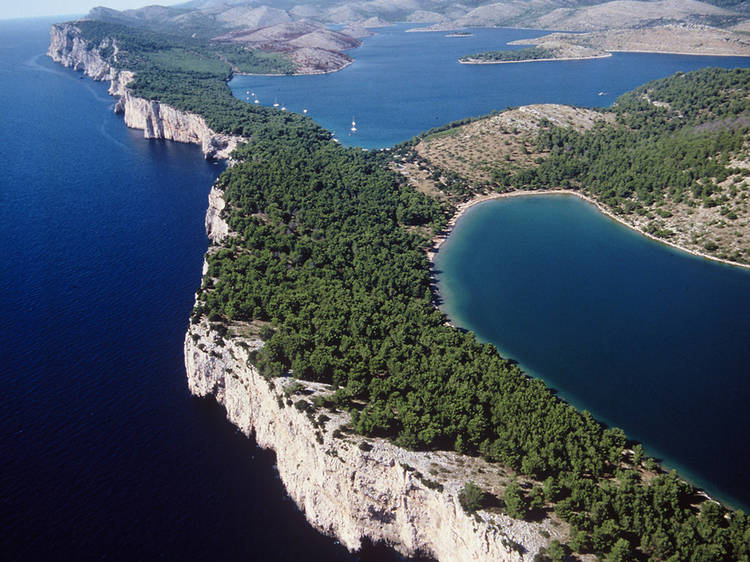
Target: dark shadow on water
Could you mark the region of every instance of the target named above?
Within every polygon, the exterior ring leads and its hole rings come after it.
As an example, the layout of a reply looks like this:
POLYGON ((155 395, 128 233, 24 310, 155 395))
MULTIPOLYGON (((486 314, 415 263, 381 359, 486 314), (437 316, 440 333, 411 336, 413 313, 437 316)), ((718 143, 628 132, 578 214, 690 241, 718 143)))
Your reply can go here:
POLYGON ((393 547, 383 543, 374 543, 368 538, 363 539, 361 549, 357 552, 350 552, 333 537, 317 531, 306 520, 303 513, 289 496, 280 478, 277 468, 276 455, 273 451, 260 448, 253 437, 247 437, 226 420, 226 410, 211 398, 193 398, 201 427, 206 428, 215 441, 216 450, 235 452, 230 455, 235 461, 221 474, 216 474, 218 479, 241 482, 253 481, 248 498, 257 504, 265 504, 266 508, 259 512, 249 509, 247 524, 253 526, 253 516, 265 518, 270 516, 284 522, 277 530, 285 536, 255 537, 258 559, 279 560, 298 559, 350 562, 431 562, 435 559, 425 555, 409 558, 398 553, 393 547), (299 558, 306 551, 309 557, 299 558), (304 548, 296 545, 307 544, 304 548))

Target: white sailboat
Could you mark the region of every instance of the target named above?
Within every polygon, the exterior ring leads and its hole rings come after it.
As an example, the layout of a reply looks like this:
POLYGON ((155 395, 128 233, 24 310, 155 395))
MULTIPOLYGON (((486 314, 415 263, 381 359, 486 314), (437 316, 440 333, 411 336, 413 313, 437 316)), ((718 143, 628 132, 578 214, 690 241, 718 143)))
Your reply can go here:
POLYGON ((352 120, 351 129, 350 129, 352 133, 357 133, 356 122, 353 116, 352 120))

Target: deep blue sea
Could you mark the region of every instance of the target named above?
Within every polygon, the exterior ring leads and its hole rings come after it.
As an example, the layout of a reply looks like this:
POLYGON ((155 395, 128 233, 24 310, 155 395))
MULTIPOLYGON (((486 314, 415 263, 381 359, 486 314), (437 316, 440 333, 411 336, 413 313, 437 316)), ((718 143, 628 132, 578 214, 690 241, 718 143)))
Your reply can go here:
POLYGON ((393 559, 382 549, 371 549, 354 558, 332 540, 314 531, 286 495, 273 467, 274 455, 261 450, 226 422, 223 410, 210 401, 193 399, 186 388, 182 344, 207 244, 203 223, 209 187, 223 168, 205 162, 198 147, 143 139, 143 132, 126 129, 105 87, 51 62, 45 55, 50 20, 0 21, 0 272, 0 421, 0 559, 32 561, 65 560, 370 560, 393 559))
POLYGON ((750 271, 709 261, 654 242, 602 215, 591 205, 574 196, 554 195, 520 197, 486 202, 469 210, 439 252, 435 262, 445 311, 457 325, 470 329, 559 391, 565 399, 611 425, 622 427, 631 438, 643 441, 648 452, 730 504, 746 509, 750 502, 750 455, 747 438, 750 414, 750 271))
MULTIPOLYGON (((50 20, 0 21, 0 263, 0 305, 4 311, 0 325, 0 551, 1 560, 357 560, 393 559, 385 549, 371 548, 352 558, 338 544, 312 530, 285 494, 273 468, 274 456, 262 451, 225 421, 223 410, 211 402, 191 398, 186 387, 182 355, 182 343, 207 243, 202 225, 208 191, 222 166, 204 162, 197 147, 143 139, 142 132, 125 129, 104 86, 54 64, 45 57, 50 20)), ((246 78, 266 101, 275 96, 292 110, 304 107, 323 125, 346 132, 354 115, 362 132, 341 142, 371 147, 386 146, 446 121, 518 104, 545 100, 607 105, 616 94, 649 79, 709 64, 742 65, 748 60, 632 55, 585 63, 437 67, 438 62, 532 32, 478 32, 474 39, 446 39, 440 34, 406 34, 398 27, 383 31, 352 53, 358 61, 342 72, 325 76, 289 78, 246 78)), ((728 375, 710 363, 700 373, 669 380, 654 369, 640 369, 634 385, 652 384, 653 393, 670 393, 685 380, 707 378, 711 384, 685 397, 685 409, 721 398, 726 409, 742 410, 736 399, 708 392, 723 385, 728 375)), ((746 277, 714 273, 722 268, 698 261, 694 267, 707 273, 702 299, 728 302, 724 285, 712 285, 715 274, 741 284, 746 277)), ((705 331, 699 345, 720 355, 735 348, 722 347, 727 331, 705 331)), ((658 315, 677 319, 656 344, 685 327, 680 305, 658 315)), ((669 269, 666 275, 671 283, 694 284, 694 270, 669 269)), ((746 421, 731 427, 716 426, 712 439, 727 440, 747 427, 746 421)), ((661 268, 675 260, 674 253, 646 243, 661 268)), ((625 427, 604 402, 591 409, 625 427)), ((630 403, 631 418, 643 417, 645 404, 630 403)), ((619 363, 623 351, 615 346, 606 360, 619 363)), ((562 388, 553 375, 539 368, 539 374, 562 388)), ((691 348, 678 350, 689 368, 691 348)), ((614 283, 610 288, 613 298, 626 289, 614 283)), ((732 310, 741 312, 742 300, 733 300, 732 310)), ((594 307, 598 302, 583 299, 578 305, 594 307)), ((502 293, 502 283, 492 281, 493 291, 502 293)), ((659 437, 643 430, 646 443, 659 437)), ((503 322, 518 325, 519 319, 511 315, 503 322)), ((612 228, 611 233, 613 245, 621 229, 612 228)), ((577 346, 578 354, 587 354, 588 346, 577 346)), ((726 453, 716 463, 730 465, 726 453)), ((572 401, 584 400, 566 389, 572 401)), ((608 247, 609 237, 595 242, 608 247)), ((612 272, 602 278, 617 281, 612 272)))

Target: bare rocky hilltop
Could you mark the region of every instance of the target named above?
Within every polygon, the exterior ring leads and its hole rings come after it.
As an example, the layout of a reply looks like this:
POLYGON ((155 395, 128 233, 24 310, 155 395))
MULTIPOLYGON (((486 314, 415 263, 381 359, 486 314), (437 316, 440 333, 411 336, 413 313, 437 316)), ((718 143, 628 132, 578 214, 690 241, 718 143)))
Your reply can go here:
POLYGON ((367 37, 371 29, 397 22, 411 22, 430 25, 414 28, 413 31, 442 31, 473 27, 519 27, 539 29, 593 32, 618 31, 607 36, 589 35, 576 41, 566 38, 569 44, 602 50, 641 50, 698 54, 746 54, 742 34, 750 30, 750 2, 735 0, 615 0, 599 2, 595 0, 509 0, 460 3, 453 0, 369 0, 346 2, 341 0, 303 1, 299 3, 276 3, 272 6, 246 0, 194 0, 175 7, 150 6, 142 9, 120 11, 99 7, 88 13, 91 19, 208 39, 237 42, 251 47, 289 53, 305 72, 322 72, 340 69, 351 61, 351 57, 341 52, 358 46, 356 38, 367 37), (342 24, 350 26, 339 33, 326 28, 329 24, 342 24), (659 28, 659 33, 647 33, 645 29, 659 28))
POLYGON ((722 55, 750 55, 750 42, 745 35, 750 27, 750 2, 727 0, 616 0, 601 2, 589 0, 503 0, 496 2, 459 3, 452 0, 374 0, 347 2, 336 0, 268 5, 246 0, 194 0, 175 7, 150 6, 136 10, 121 11, 100 7, 92 9, 86 18, 197 38, 236 43, 249 48, 284 53, 292 60, 301 74, 332 72, 345 67, 354 60, 346 51, 360 46, 359 38, 373 34, 372 29, 396 22, 427 24, 410 31, 442 31, 473 27, 516 27, 589 32, 582 35, 556 34, 531 43, 553 50, 553 58, 583 58, 602 55, 612 51, 638 51, 722 55), (334 31, 328 28, 330 24, 348 25, 346 29, 334 31))
POLYGON ((286 53, 296 63, 299 73, 308 74, 336 71, 351 63, 353 59, 340 51, 360 47, 361 41, 350 35, 330 30, 319 24, 303 21, 280 23, 257 29, 239 29, 214 38, 216 41, 236 43, 251 48, 286 53))
POLYGON ((246 0, 194 0, 175 7, 150 6, 142 9, 119 11, 101 7, 93 9, 89 15, 91 19, 142 26, 161 31, 183 31, 206 37, 237 29, 255 29, 303 20, 327 24, 360 24, 370 28, 399 21, 434 24, 430 29, 441 30, 465 27, 490 27, 494 26, 577 31, 593 31, 618 28, 640 28, 671 23, 686 23, 741 30, 747 27, 750 16, 750 3, 737 0, 619 0, 604 1, 588 0, 515 0, 458 2, 454 0, 361 0, 357 1, 329 0, 265 4, 246 0))
POLYGON ((554 42, 560 45, 610 52, 652 52, 723 56, 750 56, 750 36, 702 25, 678 24, 660 26, 640 29, 617 29, 579 34, 573 33, 555 33, 538 38, 514 41, 510 44, 540 46, 554 42))

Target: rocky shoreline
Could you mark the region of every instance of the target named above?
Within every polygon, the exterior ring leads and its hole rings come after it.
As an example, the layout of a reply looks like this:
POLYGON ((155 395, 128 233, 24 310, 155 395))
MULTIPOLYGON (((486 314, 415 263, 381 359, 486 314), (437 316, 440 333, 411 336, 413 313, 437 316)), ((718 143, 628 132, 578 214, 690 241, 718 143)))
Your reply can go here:
MULTIPOLYGON (((279 475, 290 496, 315 528, 340 540, 350 551, 359 549, 364 539, 387 544, 406 556, 425 555, 441 560, 462 561, 479 560, 530 561, 554 539, 567 540, 568 526, 548 518, 538 524, 515 520, 501 513, 479 512, 469 515, 459 506, 459 492, 469 478, 497 494, 498 468, 481 459, 462 456, 452 452, 416 452, 404 450, 383 439, 368 439, 346 431, 349 414, 319 407, 313 416, 315 397, 333 392, 327 385, 283 378, 264 379, 252 365, 250 354, 264 344, 259 338, 248 336, 242 325, 213 325, 204 318, 191 321, 184 343, 188 387, 195 396, 212 398, 225 407, 228 420, 247 435, 253 433, 259 446, 275 450, 279 475)), ((49 57, 98 81, 110 80, 110 94, 118 98, 115 111, 123 114, 127 127, 143 129, 145 137, 200 144, 206 158, 227 158, 241 138, 214 133, 200 116, 183 112, 165 104, 132 96, 126 87, 134 74, 109 67, 98 49, 116 45, 103 44, 91 50, 74 25, 62 24, 51 27, 49 57)), ((223 216, 224 205, 223 192, 214 185, 210 193, 206 221, 207 234, 213 243, 208 252, 215 251, 231 233, 223 216)))
POLYGON ((126 125, 131 128, 143 129, 145 138, 169 140, 200 145, 206 159, 227 159, 238 143, 245 141, 242 137, 216 133, 210 129, 202 117, 195 114, 178 110, 166 104, 133 96, 127 88, 127 84, 133 79, 133 72, 112 68, 100 54, 101 49, 113 47, 116 53, 117 45, 106 38, 98 47, 90 49, 77 27, 72 24, 67 23, 50 26, 50 43, 47 54, 52 60, 72 69, 80 71, 96 81, 110 81, 109 93, 117 98, 114 112, 122 114, 126 125))

